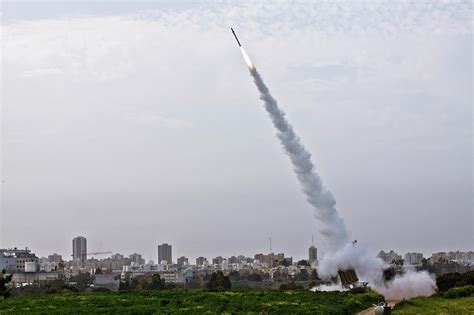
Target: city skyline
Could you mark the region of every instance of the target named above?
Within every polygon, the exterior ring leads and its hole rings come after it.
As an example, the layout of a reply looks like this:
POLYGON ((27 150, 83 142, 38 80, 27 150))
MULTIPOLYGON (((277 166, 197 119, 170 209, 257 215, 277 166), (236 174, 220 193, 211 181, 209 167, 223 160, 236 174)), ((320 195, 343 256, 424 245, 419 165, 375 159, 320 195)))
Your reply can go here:
MULTIPOLYGON (((290 259, 292 265, 300 261, 305 261, 312 265, 317 266, 319 261, 316 247, 312 244, 308 249, 308 256, 300 259, 285 255, 283 252, 273 252, 270 247, 269 253, 256 253, 252 255, 235 254, 227 256, 196 257, 194 264, 193 259, 188 256, 183 255, 174 260, 170 257, 172 245, 166 243, 158 245, 158 257, 162 256, 162 259, 157 261, 151 258, 148 262, 138 253, 127 254, 110 252, 86 253, 82 248, 87 242, 86 238, 80 236, 73 239, 73 243, 72 252, 77 254, 71 255, 72 259, 63 259, 62 255, 55 253, 45 256, 38 255, 27 247, 23 248, 13 247, 0 249, 0 267, 9 269, 14 268, 25 270, 25 262, 31 261, 38 265, 39 262, 46 261, 57 264, 64 262, 85 264, 89 261, 101 261, 128 257, 130 266, 137 267, 150 264, 159 265, 172 265, 180 268, 189 265, 200 266, 204 266, 204 264, 221 265, 225 262, 230 263, 234 263, 240 259, 254 259, 264 263, 268 260, 273 262, 273 258, 278 258, 278 264, 285 259, 290 259), (21 260, 19 265, 8 259, 11 254, 16 255, 21 260), (109 254, 110 256, 97 257, 97 254, 109 254), (79 242, 79 250, 77 247, 79 242)), ((392 249, 386 252, 382 249, 377 255, 386 265, 395 264, 401 261, 408 265, 421 265, 424 258, 430 260, 430 264, 439 262, 444 259, 470 264, 474 263, 474 251, 462 251, 458 249, 431 253, 430 255, 425 255, 420 252, 409 252, 400 254, 392 249)), ((353 246, 359 246, 354 243, 353 246)))
MULTIPOLYGON (((211 254, 198 254, 191 255, 182 250, 171 256, 176 258, 171 263, 176 263, 178 258, 183 256, 189 259, 190 262, 194 262, 198 258, 205 258, 209 261, 216 257, 221 257, 228 258, 234 256, 243 255, 248 257, 252 257, 257 254, 282 253, 286 256, 291 257, 296 261, 303 259, 308 261, 312 252, 312 247, 317 250, 313 253, 318 261, 322 256, 319 248, 314 242, 314 236, 304 249, 304 253, 300 255, 291 255, 290 252, 295 252, 290 249, 276 249, 269 247, 271 243, 267 243, 267 247, 253 252, 236 252, 231 249, 226 249, 225 254, 217 252, 202 250, 211 254)), ((102 249, 92 249, 86 251, 89 253, 99 252, 99 255, 87 255, 87 259, 92 258, 100 259, 107 258, 116 254, 120 254, 126 256, 138 254, 144 258, 146 262, 153 261, 159 265, 159 251, 158 247, 162 245, 167 245, 173 247, 173 251, 178 247, 170 242, 166 243, 159 243, 155 245, 155 252, 150 255, 137 249, 133 249, 129 252, 124 250, 115 250, 107 249, 106 255, 102 255, 102 249), (113 254, 108 254, 109 250, 113 254)), ((425 257, 429 257, 436 253, 455 251, 462 251, 467 252, 472 251, 472 248, 461 248, 441 249, 430 252, 424 252, 414 248, 407 250, 398 250, 390 247, 391 252, 400 253, 402 258, 406 259, 405 254, 415 253, 420 253, 425 257)), ((73 257, 74 250, 73 247, 68 250, 70 251, 62 252, 58 250, 48 253, 44 253, 40 250, 35 249, 35 253, 40 253, 37 257, 46 257, 57 254, 63 257, 64 261, 68 261, 67 257, 73 257)), ((371 250, 374 256, 390 248, 387 247, 371 250)), ((21 249, 25 248, 32 249, 28 246, 11 245, 13 246, 2 246, 5 248, 16 248, 21 249)), ((83 236, 78 236, 86 239, 86 243, 89 242, 88 238, 83 236)), ((74 237, 73 244, 75 239, 79 237, 74 237)))

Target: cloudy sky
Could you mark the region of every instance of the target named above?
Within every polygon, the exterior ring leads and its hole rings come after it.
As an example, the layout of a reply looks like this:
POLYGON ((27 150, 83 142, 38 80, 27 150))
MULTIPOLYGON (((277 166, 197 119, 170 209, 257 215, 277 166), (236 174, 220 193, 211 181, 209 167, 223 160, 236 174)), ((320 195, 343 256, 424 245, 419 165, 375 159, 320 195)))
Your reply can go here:
POLYGON ((374 250, 421 251, 427 254, 442 250, 474 250, 472 147, 473 6, 471 1, 414 1, 323 2, 301 3, 231 4, 227 2, 195 4, 108 2, 2 3, 1 42, 2 190, 0 247, 27 246, 40 256, 57 252, 69 258, 73 236, 86 235, 90 251, 138 252, 156 261, 158 242, 172 243, 174 256, 211 256, 267 252, 269 235, 273 240, 273 249, 303 259, 314 233, 315 245, 324 249, 315 220, 276 136, 228 27, 232 26, 310 153, 328 189, 332 191, 353 238, 374 250))

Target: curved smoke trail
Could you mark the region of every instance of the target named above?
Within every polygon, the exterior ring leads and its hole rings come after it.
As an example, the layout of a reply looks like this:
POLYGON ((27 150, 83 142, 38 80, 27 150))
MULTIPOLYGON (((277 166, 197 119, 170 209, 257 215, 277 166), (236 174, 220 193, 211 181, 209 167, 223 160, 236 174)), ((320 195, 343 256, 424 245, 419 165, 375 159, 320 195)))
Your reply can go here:
POLYGON ((277 136, 282 144, 294 167, 295 173, 301 185, 307 200, 314 208, 314 216, 323 224, 319 231, 325 238, 331 250, 337 250, 342 248, 348 241, 348 233, 344 221, 339 215, 335 207, 336 202, 330 191, 326 190, 319 175, 315 172, 315 168, 311 160, 311 155, 302 144, 285 117, 285 113, 278 107, 277 101, 273 98, 258 72, 251 62, 249 57, 241 47, 244 58, 248 65, 249 70, 260 93, 260 99, 263 100, 265 108, 269 115, 275 128, 278 130, 277 136))
POLYGON ((308 202, 313 206, 315 218, 321 222, 322 226, 319 231, 325 238, 332 252, 325 256, 318 268, 318 274, 326 278, 337 276, 338 269, 346 270, 352 268, 357 271, 361 278, 371 282, 371 286, 389 298, 399 299, 420 296, 430 296, 436 288, 434 278, 426 272, 415 272, 405 269, 405 274, 399 275, 392 281, 388 283, 382 283, 382 272, 385 267, 383 261, 371 255, 365 247, 353 246, 348 241, 348 233, 344 221, 339 215, 335 207, 336 202, 331 193, 325 189, 319 176, 315 171, 315 167, 311 161, 311 155, 302 144, 285 117, 285 113, 278 107, 277 101, 273 98, 258 72, 243 48, 240 47, 249 70, 260 93, 261 98, 274 126, 278 131, 277 135, 292 163, 296 174, 308 202))

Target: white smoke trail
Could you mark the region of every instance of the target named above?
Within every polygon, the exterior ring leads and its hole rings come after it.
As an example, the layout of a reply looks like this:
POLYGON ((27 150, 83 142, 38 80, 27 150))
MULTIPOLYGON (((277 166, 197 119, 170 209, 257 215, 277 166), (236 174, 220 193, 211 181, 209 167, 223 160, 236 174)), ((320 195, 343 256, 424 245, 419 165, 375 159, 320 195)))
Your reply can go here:
POLYGON ((338 250, 348 243, 348 233, 344 222, 338 213, 335 207, 336 202, 331 193, 325 189, 319 176, 315 171, 313 163, 311 161, 311 155, 301 143, 299 139, 294 132, 292 127, 285 118, 285 113, 278 106, 277 101, 273 98, 258 72, 243 48, 241 46, 241 51, 248 66, 249 70, 260 93, 260 99, 262 99, 266 110, 270 116, 274 126, 278 131, 277 137, 278 137, 293 165, 295 173, 301 185, 307 200, 314 208, 314 216, 323 224, 319 231, 325 238, 328 245, 331 250, 338 250))
MULTIPOLYGON (((307 200, 314 208, 314 215, 323 225, 319 231, 325 238, 331 252, 323 258, 318 268, 318 274, 324 278, 336 277, 338 269, 346 270, 354 268, 362 281, 368 281, 372 287, 389 299, 393 298, 398 299, 432 294, 436 287, 433 277, 426 272, 417 273, 409 270, 403 275, 395 277, 391 282, 384 284, 382 280, 384 265, 382 260, 370 254, 367 248, 350 244, 347 230, 344 221, 339 215, 335 207, 336 202, 331 193, 325 189, 319 176, 315 171, 310 159, 311 155, 300 142, 292 127, 285 118, 285 114, 278 106, 277 101, 273 98, 258 72, 242 46, 241 49, 242 54, 259 92, 261 98, 274 126, 278 131, 277 136, 294 166, 294 170, 306 196, 307 200)), ((331 290, 336 286, 328 286, 318 289, 331 290)))

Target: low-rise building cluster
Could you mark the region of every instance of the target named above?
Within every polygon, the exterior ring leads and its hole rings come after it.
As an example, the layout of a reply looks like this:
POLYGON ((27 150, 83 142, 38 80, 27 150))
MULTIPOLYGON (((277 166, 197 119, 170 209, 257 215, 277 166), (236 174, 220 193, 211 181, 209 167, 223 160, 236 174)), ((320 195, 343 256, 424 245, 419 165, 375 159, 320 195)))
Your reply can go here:
MULTIPOLYGON (((295 262, 292 257, 287 257, 282 253, 259 253, 251 257, 243 255, 226 257, 220 256, 209 259, 201 256, 196 258, 193 265, 188 257, 182 256, 173 261, 172 246, 165 243, 158 246, 157 264, 152 260, 146 262, 141 254, 133 253, 128 256, 116 253, 102 259, 94 258, 100 254, 107 254, 112 252, 103 252, 87 253, 87 241, 85 237, 75 237, 73 241, 71 260, 65 260, 61 255, 54 253, 46 257, 39 258, 27 248, 0 249, 0 269, 13 274, 13 284, 20 286, 60 279, 72 283, 80 274, 87 274, 92 276, 94 280, 93 285, 117 290, 121 281, 129 280, 139 276, 148 276, 152 274, 158 274, 167 283, 190 284, 197 279, 203 282, 214 272, 220 271, 236 280, 244 280, 260 282, 275 282, 288 280, 305 281, 317 278, 317 268, 318 264, 317 247, 311 246, 308 250, 308 259, 295 262)), ((421 266, 449 261, 455 262, 469 267, 474 266, 474 251, 465 252, 457 251, 433 253, 430 258, 425 259, 422 253, 412 252, 407 253, 403 256, 391 250, 387 252, 381 250, 377 256, 388 264, 421 266)))

